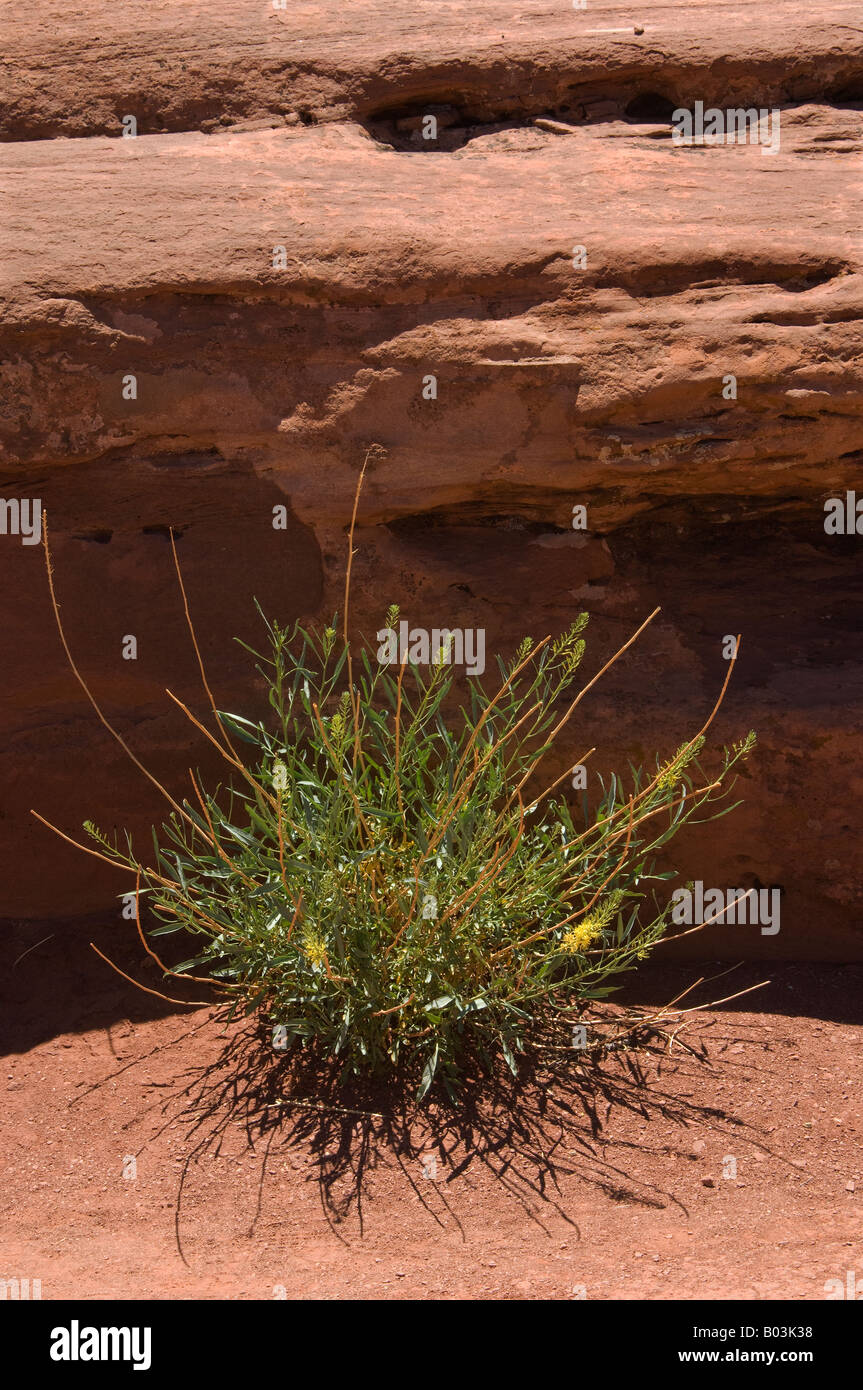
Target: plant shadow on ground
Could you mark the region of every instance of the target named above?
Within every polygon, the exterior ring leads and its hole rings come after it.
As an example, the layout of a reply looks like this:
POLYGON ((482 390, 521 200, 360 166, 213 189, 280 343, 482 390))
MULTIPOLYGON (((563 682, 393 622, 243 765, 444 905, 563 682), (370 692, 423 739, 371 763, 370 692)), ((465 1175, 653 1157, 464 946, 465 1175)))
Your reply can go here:
MULTIPOLYGON (((462 1226, 447 1194, 451 1184, 477 1166, 541 1227, 556 1214, 578 1232, 578 1225, 566 1208, 562 1184, 573 1177, 613 1201, 657 1210, 672 1205, 687 1214, 679 1196, 634 1173, 652 1153, 692 1160, 690 1129, 738 1137, 764 1148, 764 1135, 727 1111, 677 1095, 661 1072, 669 1060, 667 1040, 657 1037, 633 1052, 617 1051, 587 1063, 575 1063, 572 1049, 558 1049, 558 1055, 522 1057, 518 1079, 502 1065, 492 1073, 468 1058, 457 1103, 433 1093, 422 1107, 415 1102, 416 1077, 388 1082, 352 1079, 342 1085, 333 1062, 310 1055, 277 1056, 261 1024, 247 1023, 234 1030, 216 1060, 185 1072, 162 1107, 165 1125, 178 1125, 186 1130, 187 1145, 176 1205, 177 1242, 181 1257, 184 1191, 196 1167, 207 1155, 216 1156, 239 1129, 247 1151, 260 1162, 257 1207, 248 1235, 252 1235, 262 1209, 268 1172, 291 1151, 310 1157, 324 1214, 337 1236, 346 1221, 362 1236, 369 1181, 381 1166, 396 1164, 432 1222, 462 1226), (637 1137, 634 1124, 616 1124, 621 1119, 642 1122, 661 1119, 680 1127, 680 1145, 637 1137), (610 1120, 625 1133, 612 1138, 606 1132, 610 1120)), ((696 1077, 713 1068, 705 1045, 699 1041, 672 1055, 673 1079, 696 1077)))

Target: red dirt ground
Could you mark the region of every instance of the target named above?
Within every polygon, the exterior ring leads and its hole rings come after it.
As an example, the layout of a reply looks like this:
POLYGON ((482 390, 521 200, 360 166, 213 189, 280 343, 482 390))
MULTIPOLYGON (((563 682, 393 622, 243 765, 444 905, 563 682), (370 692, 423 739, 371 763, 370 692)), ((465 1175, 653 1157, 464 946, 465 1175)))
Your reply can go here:
MULTIPOLYGON (((535 1070, 517 1091, 507 1077, 454 1111, 440 1103, 412 1118, 412 1103, 380 1091, 371 1099, 341 1094, 337 1103, 381 1112, 379 1118, 314 1108, 332 1102, 326 1083, 301 1082, 205 1008, 169 1012, 110 973, 74 933, 63 941, 30 925, 11 928, 15 954, 36 946, 6 974, 13 995, 4 1012, 5 1120, 0 1154, 0 1277, 42 1279, 42 1299, 621 1299, 825 1299, 825 1280, 863 1274, 863 1155, 860 1148, 861 966, 745 965, 698 991, 695 1001, 721 997, 769 975, 770 987, 699 1016, 684 1036, 707 1049, 706 1062, 676 1048, 671 1056, 641 1056, 634 1068, 612 1058, 591 1075, 535 1070), (123 1178, 123 1161, 135 1155, 138 1176, 123 1178)), ((697 977, 728 967, 648 966, 628 999, 662 1004, 697 977)), ((131 971, 158 989, 159 980, 104 927, 94 937, 131 971)))

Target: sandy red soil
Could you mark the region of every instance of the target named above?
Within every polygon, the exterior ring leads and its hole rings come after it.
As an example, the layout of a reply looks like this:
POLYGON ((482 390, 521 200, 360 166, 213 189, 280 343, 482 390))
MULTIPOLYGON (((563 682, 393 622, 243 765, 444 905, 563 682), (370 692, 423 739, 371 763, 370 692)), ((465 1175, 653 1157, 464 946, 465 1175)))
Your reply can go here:
MULTIPOLYGON (((518 1089, 507 1079, 468 1093, 459 1111, 438 1103, 416 1116, 410 1099, 388 1090, 333 1096, 326 1078, 298 1078, 236 1025, 226 1029, 209 1007, 172 1011, 132 989, 73 941, 52 936, 9 971, 13 996, 5 1012, 5 1118, 0 1156, 0 1276, 42 1279, 42 1298, 566 1299, 620 1299, 825 1299, 825 1280, 863 1273, 863 1155, 860 1148, 861 1011, 859 966, 745 965, 694 996, 714 999, 770 975, 770 987, 699 1016, 684 1036, 707 1060, 682 1051, 606 1062, 589 1075, 535 1069, 518 1089), (373 1117, 324 1108, 340 1105, 379 1112, 373 1117), (123 1162, 135 1155, 137 1178, 123 1178, 123 1162)), ((677 965, 645 970, 632 999, 662 1004, 699 974, 726 968, 677 965)), ((30 926, 18 934, 28 944, 39 938, 30 926)), ((116 952, 128 969, 135 954, 116 952)))

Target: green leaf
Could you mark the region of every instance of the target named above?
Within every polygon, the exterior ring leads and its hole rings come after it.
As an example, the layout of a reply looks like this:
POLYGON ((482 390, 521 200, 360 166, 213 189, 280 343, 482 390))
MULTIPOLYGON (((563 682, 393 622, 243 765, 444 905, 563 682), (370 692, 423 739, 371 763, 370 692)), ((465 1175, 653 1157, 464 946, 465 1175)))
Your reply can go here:
POLYGON ((220 828, 224 829, 240 843, 248 848, 254 849, 259 848, 259 843, 251 834, 232 825, 225 821, 220 821, 220 828))
POLYGON ((422 1100, 428 1092, 434 1078, 438 1063, 439 1053, 439 1045, 436 1044, 433 1052, 427 1062, 423 1072, 421 1082, 416 1097, 418 1101, 422 1100))
POLYGON ((260 744, 261 729, 259 725, 239 716, 219 711, 219 720, 229 731, 244 742, 254 745, 260 744))

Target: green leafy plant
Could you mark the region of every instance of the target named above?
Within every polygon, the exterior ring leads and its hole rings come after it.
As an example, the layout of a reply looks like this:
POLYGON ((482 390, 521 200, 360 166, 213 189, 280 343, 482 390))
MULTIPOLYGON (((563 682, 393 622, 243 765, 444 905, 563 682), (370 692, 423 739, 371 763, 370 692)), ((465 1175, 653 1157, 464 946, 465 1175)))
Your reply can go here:
MULTIPOLYGON (((707 732, 729 680, 705 726, 651 773, 630 767, 628 778, 599 779, 599 802, 576 817, 559 788, 570 771, 537 793, 538 769, 562 736, 584 695, 645 629, 652 615, 590 681, 573 692, 584 649, 585 613, 557 638, 524 642, 491 683, 468 677, 463 702, 456 704, 456 674, 445 649, 427 669, 405 663, 394 673, 367 650, 352 652, 348 628, 355 502, 342 619, 320 632, 266 621, 266 649, 251 653, 267 683, 270 713, 256 721, 217 709, 201 667, 215 722, 213 733, 181 706, 231 766, 230 782, 209 792, 193 775, 191 796, 179 802, 156 782, 172 806, 148 863, 86 822, 96 853, 136 874, 139 925, 144 900, 158 922, 150 937, 185 932, 196 939, 195 956, 164 973, 213 983, 231 997, 233 1010, 262 1011, 280 1046, 313 1046, 336 1059, 346 1073, 413 1068, 422 1099, 436 1076, 454 1091, 468 1040, 489 1062, 501 1055, 513 1071, 538 1016, 569 1028, 664 936, 671 906, 657 902, 652 884, 674 876, 655 869, 655 855, 688 822, 725 814, 730 771, 752 748, 754 734, 723 752, 710 776, 699 764, 707 732)), ((190 632, 200 657, 177 564, 190 632)))

